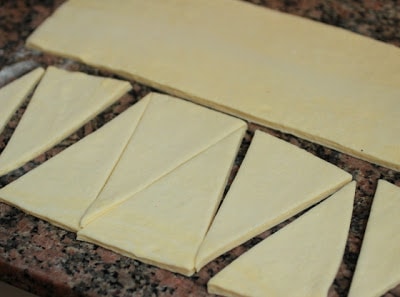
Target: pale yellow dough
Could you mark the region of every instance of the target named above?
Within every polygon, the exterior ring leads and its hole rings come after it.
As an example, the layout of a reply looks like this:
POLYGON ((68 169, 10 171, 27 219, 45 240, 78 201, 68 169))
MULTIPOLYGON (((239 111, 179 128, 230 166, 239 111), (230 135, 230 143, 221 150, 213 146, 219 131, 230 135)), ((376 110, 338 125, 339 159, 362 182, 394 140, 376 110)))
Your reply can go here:
POLYGON ((263 132, 257 130, 240 169, 227 194, 199 250, 196 260, 196 269, 200 270, 206 264, 217 257, 253 237, 287 219, 331 194, 344 185, 351 181, 351 175, 331 164, 291 144, 263 132))
POLYGON ((118 99, 132 88, 128 82, 93 76, 77 72, 70 72, 53 67, 49 67, 35 91, 28 107, 4 150, 0 156, 0 176, 15 169, 44 152, 63 139, 68 136, 81 126, 118 99))
POLYGON ((208 286, 209 293, 227 296, 242 296, 307 297, 327 296, 330 287, 336 275, 343 256, 350 223, 356 183, 352 182, 293 222, 269 237, 251 249, 225 268, 209 281, 208 286))
POLYGON ((44 72, 44 68, 38 68, 26 74, 23 77, 19 78, 0 89, 0 134, 1 134, 5 126, 9 121, 17 109, 32 91, 39 81, 42 76, 44 72))
POLYGON ((230 0, 133 0, 116 3, 106 0, 71 0, 64 4, 29 37, 26 45, 60 55, 75 58, 88 64, 107 69, 165 91, 268 126, 285 131, 396 170, 400 170, 400 139, 398 135, 400 124, 400 52, 397 47, 367 38, 341 29, 238 1, 230 0))
POLYGON ((144 190, 134 195, 126 201, 90 223, 78 233, 78 239, 90 241, 150 264, 186 275, 192 275, 195 271, 195 256, 219 204, 235 157, 246 129, 243 126, 158 180, 144 190))
POLYGON ((116 167, 102 191, 86 212, 81 221, 81 226, 84 226, 114 206, 122 202, 150 185, 179 166, 202 152, 231 133, 247 126, 243 121, 221 113, 166 95, 152 93, 148 95, 150 101, 138 127, 129 142, 125 151, 116 167))
POLYGON ((400 283, 400 223, 399 219, 400 201, 400 188, 383 180, 379 180, 367 226, 355 272, 352 281, 348 297, 377 297, 381 296, 400 283))
POLYGON ((103 187, 126 146, 142 115, 149 100, 143 100, 135 105, 101 128, 66 149, 57 155, 0 190, 0 200, 22 209, 26 212, 69 230, 75 231, 79 230, 79 224, 81 216, 97 196, 103 187))

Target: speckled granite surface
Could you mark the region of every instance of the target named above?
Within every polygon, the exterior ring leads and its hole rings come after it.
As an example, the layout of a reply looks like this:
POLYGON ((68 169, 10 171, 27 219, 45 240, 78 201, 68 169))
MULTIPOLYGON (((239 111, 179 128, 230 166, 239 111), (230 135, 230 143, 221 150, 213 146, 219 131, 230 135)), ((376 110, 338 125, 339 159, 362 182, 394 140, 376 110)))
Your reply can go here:
MULTIPOLYGON (((0 203, 0 279, 41 296, 208 296, 205 286, 210 277, 219 271, 239 255, 268 235, 282 227, 285 223, 266 232, 212 262, 191 278, 185 277, 132 260, 91 244, 77 241, 74 234, 60 229, 4 204, 0 203)), ((368 163, 292 136, 251 124, 244 142, 231 177, 235 175, 255 129, 259 128, 301 147, 351 173, 357 182, 357 191, 351 228, 342 264, 328 296, 346 296, 358 256, 376 185, 380 177, 400 186, 400 173, 377 166, 368 163)), ((17 1, 0 1, 0 86, 26 71, 36 63, 43 66, 54 65, 68 69, 107 76, 112 74, 88 67, 70 60, 42 54, 25 48, 23 43, 28 36, 63 0, 31 1, 15 0, 17 1)), ((396 1, 382 1, 368 0, 356 1, 344 0, 334 1, 312 0, 271 1, 265 0, 252 0, 250 2, 310 18, 345 28, 374 38, 400 46, 400 3, 396 1)), ((150 89, 132 81, 134 87, 132 91, 100 115, 53 149, 11 173, 0 178, 0 188, 23 174, 99 127, 145 95, 150 89)), ((0 138, 0 152, 2 151, 25 108, 26 104, 19 109, 0 138)), ((384 296, 400 296, 400 285, 384 296)))

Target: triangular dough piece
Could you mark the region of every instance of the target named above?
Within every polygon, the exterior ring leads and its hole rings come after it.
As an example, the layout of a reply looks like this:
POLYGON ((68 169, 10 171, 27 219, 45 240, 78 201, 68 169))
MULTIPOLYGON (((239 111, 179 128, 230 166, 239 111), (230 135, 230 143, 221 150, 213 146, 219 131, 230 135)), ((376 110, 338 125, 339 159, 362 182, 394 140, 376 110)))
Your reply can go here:
POLYGON ((137 259, 160 267, 186 275, 190 275, 194 273, 195 256, 220 202, 231 168, 245 131, 245 126, 212 146, 192 159, 183 164, 150 186, 89 224, 78 233, 78 239, 90 241, 137 259))
POLYGON ((359 257, 348 296, 351 297, 377 297, 382 295, 400 283, 400 222, 399 218, 400 202, 400 188, 383 180, 379 180, 378 185, 374 199, 359 257))
POLYGON ((93 76, 77 72, 70 72, 52 67, 49 67, 37 88, 24 114, 6 147, 0 156, 0 175, 15 169, 44 152, 73 132, 119 98, 132 88, 128 82, 93 76))
POLYGON ((287 219, 331 194, 345 184, 351 181, 351 175, 329 163, 320 159, 305 151, 291 144, 263 132, 256 131, 253 140, 237 175, 215 218, 199 251, 196 261, 196 270, 200 269, 210 261, 227 251, 241 244, 247 240, 287 219))
POLYGON ((139 121, 149 101, 144 99, 98 130, 89 135, 57 155, 0 190, 0 200, 22 209, 26 212, 69 230, 75 231, 79 230, 79 222, 81 217, 86 209, 98 195, 119 159, 139 121))
POLYGON ((20 78, 12 82, 0 89, 0 134, 1 134, 5 126, 11 118, 17 109, 32 91, 42 76, 44 72, 44 68, 38 68, 26 74, 20 78))
POLYGON ((153 93, 147 96, 151 96, 151 101, 141 121, 119 163, 99 196, 90 207, 81 221, 83 227, 92 220, 106 211, 111 207, 120 203, 151 184, 183 163, 195 156, 231 133, 246 126, 243 121, 227 115, 170 96, 153 93))
POLYGON ((296 220, 258 244, 229 265, 209 281, 208 288, 210 293, 228 296, 255 296, 294 297, 327 296, 330 287, 336 275, 342 259, 350 224, 356 183, 352 182, 296 220))

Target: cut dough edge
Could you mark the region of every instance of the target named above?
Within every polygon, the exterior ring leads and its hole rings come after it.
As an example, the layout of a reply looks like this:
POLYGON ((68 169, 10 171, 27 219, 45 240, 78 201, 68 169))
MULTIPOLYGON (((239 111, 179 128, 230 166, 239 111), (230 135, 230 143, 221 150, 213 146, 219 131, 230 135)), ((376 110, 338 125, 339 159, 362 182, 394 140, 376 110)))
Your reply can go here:
MULTIPOLYGON (((90 242, 114 251, 131 258, 137 259, 142 262, 185 275, 190 277, 195 271, 195 259, 197 251, 203 239, 215 213, 220 201, 236 157, 244 135, 246 131, 246 127, 244 126, 232 132, 224 137, 219 141, 213 144, 206 149, 189 160, 181 164, 174 170, 165 175, 144 189, 136 193, 126 200, 103 215, 112 215, 113 210, 116 210, 115 215, 119 214, 118 207, 125 209, 130 202, 135 205, 133 200, 140 199, 143 204, 143 197, 140 196, 143 192, 154 191, 154 185, 157 189, 157 183, 166 184, 165 179, 173 178, 175 182, 177 178, 182 181, 182 172, 187 173, 188 170, 199 170, 200 159, 205 159, 209 163, 208 167, 213 166, 208 158, 215 158, 216 154, 221 153, 221 147, 236 142, 235 147, 231 147, 228 156, 222 162, 224 168, 230 163, 227 170, 224 170, 225 177, 218 182, 218 195, 212 198, 216 201, 206 201, 207 205, 211 202, 211 210, 208 206, 208 212, 203 215, 209 217, 209 221, 201 219, 201 228, 205 230, 193 230, 193 233, 198 234, 197 240, 200 240, 197 246, 192 246, 192 261, 191 265, 187 262, 188 250, 184 249, 186 260, 178 259, 182 256, 176 256, 170 246, 166 252, 157 251, 157 256, 153 256, 153 252, 147 252, 145 243, 136 243, 140 245, 131 251, 119 247, 117 243, 111 243, 107 242, 108 237, 103 239, 96 234, 96 230, 105 229, 100 227, 105 223, 101 221, 101 216, 79 231, 76 238, 79 240, 90 242), (180 263, 173 262, 174 260, 181 261, 180 263), (97 226, 95 222, 102 222, 97 226)), ((155 232, 151 232, 151 237, 156 241, 158 237, 156 233, 163 232, 155 227, 155 232)), ((201 185, 193 185, 199 189, 194 192, 202 191, 201 185)), ((162 240, 157 247, 163 249, 162 240)), ((138 233, 136 236, 140 235, 140 229, 134 229, 138 233)), ((215 185, 212 190, 214 196, 216 190, 215 185)), ((187 194, 180 194, 180 199, 187 194)), ((174 194, 165 194, 169 197, 174 194)), ((186 244, 183 240, 180 244, 186 244)), ((182 239, 177 237, 178 242, 182 239)), ((204 173, 197 172, 196 175, 204 173)), ((166 196, 160 199, 167 199, 166 196)), ((181 188, 177 188, 178 193, 181 188)), ((162 238, 162 233, 158 235, 162 238)), ((197 223, 195 226, 200 227, 197 223)), ((199 196, 198 192, 195 196, 199 196)), ((190 205, 190 197, 188 202, 190 205)), ((136 220, 140 220, 137 216, 136 220)), ((165 216, 163 222, 168 224, 168 222, 164 222, 165 216)), ((151 250, 155 247, 151 246, 151 250)))
MULTIPOLYGON (((118 200, 119 201, 112 201, 112 203, 92 210, 90 206, 87 211, 83 216, 80 224, 82 228, 89 224, 110 210, 119 205, 128 199, 133 195, 138 193, 146 189, 153 184, 165 176, 169 174, 177 168, 183 164, 188 162, 214 145, 219 142, 226 137, 244 128, 248 128, 246 122, 240 119, 236 119, 235 125, 232 125, 231 129, 227 131, 216 140, 210 143, 206 146, 196 152, 179 164, 172 168, 156 178, 136 192, 132 193, 126 197, 118 200)), ((186 102, 188 104, 192 104, 200 108, 207 108, 192 102, 184 100, 180 98, 169 95, 160 94, 160 93, 153 92, 147 95, 151 98, 154 96, 164 96, 170 99, 186 102)), ((228 118, 234 119, 229 115, 224 114, 228 118)), ((212 110, 212 112, 218 113, 222 114, 218 111, 212 110)), ((135 132, 132 136, 133 141, 135 137, 135 132)), ((94 200, 93 204, 97 202, 94 200)), ((141 124, 140 122, 138 126, 141 124)))
MULTIPOLYGON (((326 294, 339 268, 345 248, 347 238, 351 220, 356 182, 352 181, 298 218, 262 241, 240 256, 212 278, 207 284, 209 293, 225 296, 233 297, 256 296, 293 296, 294 292, 304 297, 313 296, 322 296, 326 294), (330 251, 329 259, 325 257, 331 263, 325 263, 324 267, 316 267, 320 269, 327 269, 327 271, 319 271, 313 273, 317 279, 309 278, 306 265, 310 262, 301 258, 312 257, 314 262, 316 257, 321 256, 322 253, 303 254, 299 255, 299 269, 302 269, 301 282, 297 282, 296 287, 291 288, 293 276, 296 280, 298 271, 286 271, 284 267, 296 265, 296 259, 279 258, 288 252, 292 255, 296 252, 293 248, 304 249, 303 245, 308 246, 309 243, 299 239, 296 234, 312 234, 311 227, 320 228, 329 224, 329 222, 316 223, 326 217, 319 215, 321 211, 329 217, 331 223, 337 225, 335 217, 327 212, 340 212, 342 219, 340 229, 336 230, 336 237, 341 237, 341 242, 331 242, 337 245, 335 249, 330 251), (271 286, 268 286, 262 278, 267 273, 271 279, 271 286), (247 274, 250 284, 244 279, 238 280, 241 274, 247 274), (277 268, 278 274, 269 271, 275 264, 277 268), (293 246, 288 242, 291 238, 293 242, 293 246), (305 290, 304 295, 297 292, 305 290), (316 290, 313 295, 309 290, 316 290), (311 283, 303 283, 304 279, 311 283), (278 290, 288 290, 286 293, 278 290), (273 290, 277 282, 278 286, 273 290), (252 277, 251 271, 255 272, 252 277), (286 279, 287 284, 283 285, 286 279), (353 199, 349 199, 350 194, 353 199), (262 267, 267 267, 268 271, 262 267), (313 226, 309 226, 311 222, 313 226)), ((326 250, 322 247, 317 247, 320 252, 326 250)), ((322 238, 330 232, 320 234, 322 238)), ((328 235, 327 241, 334 240, 328 235)), ((308 248, 314 249, 314 245, 308 248)), ((316 238, 312 240, 320 240, 316 238)))
POLYGON ((0 90, 0 105, 3 106, 0 110, 0 134, 2 133, 5 127, 15 113, 18 108, 26 99, 33 91, 43 75, 45 71, 42 67, 39 67, 18 78, 4 86, 0 90), (3 104, 6 104, 5 108, 3 104))

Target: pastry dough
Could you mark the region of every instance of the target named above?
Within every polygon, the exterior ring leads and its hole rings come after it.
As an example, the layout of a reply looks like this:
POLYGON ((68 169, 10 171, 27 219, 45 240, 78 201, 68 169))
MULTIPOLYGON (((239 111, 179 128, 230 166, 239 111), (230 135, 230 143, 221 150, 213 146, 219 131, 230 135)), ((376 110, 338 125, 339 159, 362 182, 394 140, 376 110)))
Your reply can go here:
POLYGON ((160 267, 186 275, 190 275, 194 273, 195 256, 214 215, 225 187, 228 176, 245 131, 245 127, 242 127, 194 157, 132 197, 89 224, 78 233, 78 239, 90 241, 111 249, 123 254, 160 267))
POLYGON ((49 67, 37 88, 25 112, 6 147, 0 156, 0 175, 15 169, 44 152, 66 137, 118 99, 132 88, 128 82, 106 78, 96 77, 82 73, 70 72, 52 67, 49 67))
POLYGON ((397 47, 367 38, 341 29, 238 1, 228 0, 158 0, 148 1, 136 0, 115 2, 104 0, 71 0, 64 4, 29 37, 26 45, 60 55, 74 58, 89 64, 112 71, 143 83, 264 125, 285 131, 396 170, 400 170, 400 140, 398 136, 400 121, 400 52, 397 47))
POLYGON ((0 200, 22 209, 26 212, 69 230, 78 231, 80 219, 86 209, 97 196, 119 159, 139 121, 147 105, 148 100, 143 100, 132 107, 104 126, 31 171, 0 190, 0 200))
POLYGON ((11 118, 14 113, 26 98, 32 91, 42 76, 44 72, 44 68, 38 68, 26 74, 22 77, 12 82, 0 89, 0 134, 1 134, 5 126, 11 118))
POLYGON ((256 131, 252 142, 238 173, 217 214, 199 250, 196 260, 196 269, 200 270, 203 266, 220 255, 241 244, 251 238, 287 219, 331 194, 339 188, 351 181, 351 175, 329 163, 320 159, 305 151, 291 144, 263 132, 256 131))
POLYGON ((352 182, 296 220, 258 244, 225 268, 209 281, 208 286, 209 293, 228 296, 253 296, 296 297, 327 296, 328 290, 334 279, 342 259, 350 224, 355 190, 355 182, 352 182))
POLYGON ((377 297, 382 295, 400 283, 400 223, 399 219, 400 199, 400 188, 383 180, 379 180, 378 185, 374 199, 359 257, 348 296, 353 297, 363 296, 364 297, 377 297))
POLYGON ((162 177, 231 133, 246 126, 243 121, 209 109, 166 95, 149 93, 150 101, 138 127, 130 141, 124 153, 101 193, 86 212, 80 224, 84 226, 113 206, 117 205, 162 177))

